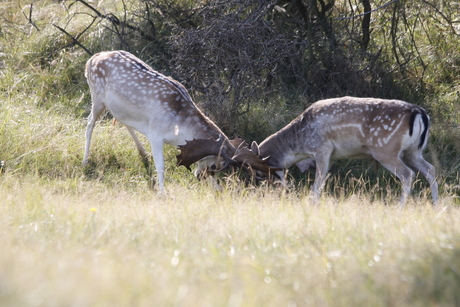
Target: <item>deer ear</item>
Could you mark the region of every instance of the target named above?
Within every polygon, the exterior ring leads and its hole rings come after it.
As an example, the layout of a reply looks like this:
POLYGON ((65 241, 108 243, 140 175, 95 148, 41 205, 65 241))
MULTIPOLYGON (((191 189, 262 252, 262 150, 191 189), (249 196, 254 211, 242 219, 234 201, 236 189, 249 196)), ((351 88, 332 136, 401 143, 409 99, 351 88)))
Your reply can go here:
POLYGON ((253 141, 251 145, 251 151, 252 151, 257 155, 259 155, 259 147, 257 143, 258 142, 253 141))

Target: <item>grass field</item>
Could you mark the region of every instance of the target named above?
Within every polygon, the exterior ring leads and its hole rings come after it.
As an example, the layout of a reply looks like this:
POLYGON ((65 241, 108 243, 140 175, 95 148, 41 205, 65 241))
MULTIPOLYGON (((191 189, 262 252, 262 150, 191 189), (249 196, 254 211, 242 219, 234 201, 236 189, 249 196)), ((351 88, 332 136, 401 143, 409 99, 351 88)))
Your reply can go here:
POLYGON ((81 178, 45 180, 35 175, 18 176, 7 172, 0 179, 0 243, 0 305, 5 306, 355 306, 457 306, 460 302, 460 210, 449 198, 442 198, 439 207, 434 210, 426 198, 414 197, 403 210, 395 204, 369 201, 369 195, 362 193, 340 199, 324 197, 319 206, 309 206, 305 192, 288 193, 272 188, 247 189, 231 183, 219 194, 206 185, 192 180, 187 184, 171 182, 167 184, 167 196, 160 196, 140 184, 122 184, 110 186, 100 181, 81 178))

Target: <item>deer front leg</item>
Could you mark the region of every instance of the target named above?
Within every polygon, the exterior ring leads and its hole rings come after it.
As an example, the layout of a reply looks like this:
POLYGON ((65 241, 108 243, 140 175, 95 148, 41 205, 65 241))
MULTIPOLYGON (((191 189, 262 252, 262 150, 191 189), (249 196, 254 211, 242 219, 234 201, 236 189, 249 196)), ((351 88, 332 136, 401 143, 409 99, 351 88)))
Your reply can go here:
POLYGON ((133 139, 135 143, 139 153, 143 159, 146 159, 148 157, 148 153, 147 152, 140 141, 135 133, 134 129, 128 126, 126 126, 126 127, 133 139))
POLYGON ((218 184, 217 179, 213 176, 208 176, 206 179, 211 186, 215 191, 222 192, 222 187, 218 184))
POLYGON ((281 170, 279 171, 275 171, 275 173, 280 179, 279 181, 283 188, 286 189, 287 189, 288 185, 287 187, 286 176, 286 170, 281 170))
POLYGON ((138 138, 133 128, 126 126, 126 127, 133 139, 135 143, 139 153, 142 159, 142 162, 149 176, 152 174, 151 167, 149 159, 149 155, 138 138))
POLYGON ((149 138, 151 145, 152 152, 156 171, 158 180, 158 190, 160 194, 164 194, 165 193, 164 188, 164 181, 165 165, 164 160, 163 145, 163 141, 161 140, 151 139, 149 138))
POLYGON ((310 198, 314 204, 318 203, 323 187, 324 189, 325 182, 328 176, 328 172, 331 161, 330 162, 330 157, 332 153, 332 148, 326 149, 315 155, 316 167, 315 176, 315 180, 310 193, 310 198))

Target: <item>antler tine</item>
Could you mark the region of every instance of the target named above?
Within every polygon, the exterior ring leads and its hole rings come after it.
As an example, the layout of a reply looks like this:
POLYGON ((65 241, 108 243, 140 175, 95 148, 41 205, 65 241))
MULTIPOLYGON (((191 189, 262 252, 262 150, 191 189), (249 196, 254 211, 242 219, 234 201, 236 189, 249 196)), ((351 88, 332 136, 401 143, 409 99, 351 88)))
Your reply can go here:
POLYGON ((232 152, 231 151, 232 156, 236 152, 237 148, 242 147, 247 147, 248 145, 248 143, 242 138, 236 135, 235 135, 233 139, 228 140, 228 142, 231 146, 232 152))
MULTIPOLYGON (((230 158, 227 153, 225 149, 225 144, 226 138, 219 134, 219 138, 215 140, 211 138, 207 139, 194 139, 191 141, 186 141, 186 145, 180 145, 179 148, 182 152, 176 156, 178 166, 183 165, 190 171, 190 165, 198 161, 207 156, 221 156, 225 161, 224 167, 222 167, 219 171, 227 167, 231 164, 238 163, 230 158)), ((229 144, 230 147, 234 145, 229 144)))
POLYGON ((238 164, 242 165, 245 169, 249 169, 249 168, 253 169, 267 173, 271 173, 279 176, 274 172, 279 171, 283 168, 273 167, 267 164, 269 157, 262 158, 257 154, 247 147, 243 147, 239 146, 233 158, 238 164))
POLYGON ((223 159, 224 157, 225 162, 223 166, 218 170, 216 171, 218 172, 222 171, 229 167, 230 165, 235 164, 233 165, 238 165, 239 163, 235 160, 229 157, 225 150, 224 151, 222 146, 222 149, 219 154, 223 159))
POLYGON ((176 155, 177 161, 177 166, 184 165, 190 172, 191 170, 190 165, 200 160, 205 157, 213 154, 214 150, 211 146, 216 142, 211 138, 207 139, 194 139, 190 141, 186 141, 186 145, 179 145, 178 147, 181 152, 179 155, 176 155))
MULTIPOLYGON (((219 135, 219 139, 216 141, 220 143, 219 145, 219 149, 218 156, 224 158, 224 165, 219 169, 216 171, 219 172, 225 170, 230 165, 234 164, 238 164, 237 161, 233 160, 227 153, 225 149, 225 145, 224 143, 225 139, 223 139, 221 135, 219 135)), ((236 151, 233 140, 228 140, 228 142, 227 142, 230 147, 232 154, 236 151)))

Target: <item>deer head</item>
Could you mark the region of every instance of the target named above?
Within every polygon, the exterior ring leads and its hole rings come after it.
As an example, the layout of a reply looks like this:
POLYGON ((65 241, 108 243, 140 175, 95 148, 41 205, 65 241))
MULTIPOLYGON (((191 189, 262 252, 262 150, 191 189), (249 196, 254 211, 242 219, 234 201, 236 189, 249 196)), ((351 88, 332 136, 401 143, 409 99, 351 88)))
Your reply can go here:
MULTIPOLYGON (((178 145, 181 152, 177 157, 177 166, 184 165, 187 169, 191 171, 190 165, 203 159, 209 156, 217 156, 218 158, 217 163, 212 164, 209 168, 212 172, 218 172, 226 168, 232 164, 236 164, 236 161, 230 158, 226 151, 229 151, 231 155, 236 151, 235 147, 226 139, 220 136, 216 141, 212 138, 206 139, 194 139, 191 141, 186 141, 186 145, 178 145)), ((200 173, 205 170, 200 170, 200 172, 195 174, 202 179, 204 175, 200 173)))
POLYGON ((259 148, 256 142, 252 142, 250 150, 247 146, 239 146, 236 151, 232 159, 235 161, 245 169, 253 179, 258 180, 266 180, 273 181, 273 175, 278 179, 281 177, 276 172, 283 170, 282 168, 270 166, 269 160, 271 156, 266 156, 262 158, 259 154, 259 148))

